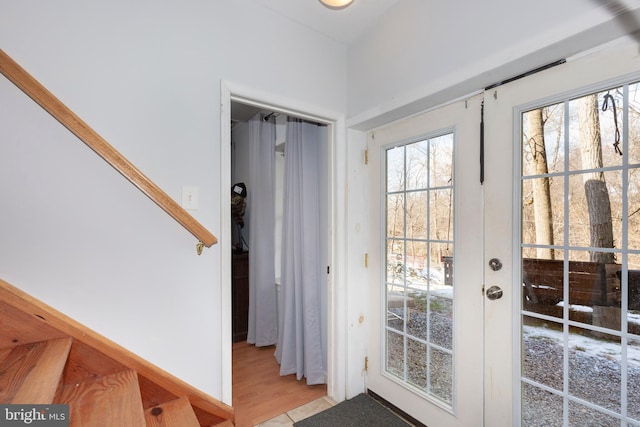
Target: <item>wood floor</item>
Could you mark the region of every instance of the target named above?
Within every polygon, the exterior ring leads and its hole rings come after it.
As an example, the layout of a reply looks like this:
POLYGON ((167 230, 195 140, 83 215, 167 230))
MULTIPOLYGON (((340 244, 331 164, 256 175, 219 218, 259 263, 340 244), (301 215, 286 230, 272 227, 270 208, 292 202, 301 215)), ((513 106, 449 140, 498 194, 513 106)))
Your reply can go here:
POLYGON ((279 367, 274 356, 275 347, 256 347, 243 342, 233 343, 233 367, 232 371, 233 381, 232 399, 235 412, 236 427, 251 427, 326 395, 326 385, 307 386, 304 378, 300 381, 296 381, 295 374, 283 377, 279 376, 279 367))

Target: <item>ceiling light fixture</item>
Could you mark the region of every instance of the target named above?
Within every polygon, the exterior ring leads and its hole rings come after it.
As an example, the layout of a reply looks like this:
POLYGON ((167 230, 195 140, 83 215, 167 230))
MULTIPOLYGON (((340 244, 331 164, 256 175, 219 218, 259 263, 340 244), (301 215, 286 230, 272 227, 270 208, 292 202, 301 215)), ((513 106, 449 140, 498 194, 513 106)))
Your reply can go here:
POLYGON ((350 5, 353 1, 354 0, 319 0, 327 7, 333 9, 341 9, 345 8, 350 5))

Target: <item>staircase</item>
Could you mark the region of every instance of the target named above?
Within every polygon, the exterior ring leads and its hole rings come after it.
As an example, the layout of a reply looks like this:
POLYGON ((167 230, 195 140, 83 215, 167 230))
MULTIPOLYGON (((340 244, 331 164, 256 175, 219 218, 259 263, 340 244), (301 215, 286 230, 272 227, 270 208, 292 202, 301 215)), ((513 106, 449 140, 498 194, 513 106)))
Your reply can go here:
POLYGON ((31 297, 0 279, 0 404, 68 404, 70 426, 85 427, 137 426, 162 427, 233 427, 234 413, 232 408, 203 393, 31 297))

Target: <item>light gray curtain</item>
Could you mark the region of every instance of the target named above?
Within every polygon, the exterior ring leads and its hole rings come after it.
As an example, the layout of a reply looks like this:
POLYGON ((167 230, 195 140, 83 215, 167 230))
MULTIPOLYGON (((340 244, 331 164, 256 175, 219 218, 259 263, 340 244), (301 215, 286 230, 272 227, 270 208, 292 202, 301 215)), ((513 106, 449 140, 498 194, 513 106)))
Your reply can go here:
POLYGON ((249 154, 250 176, 247 194, 250 211, 249 224, 250 235, 249 240, 249 308, 247 342, 259 346, 276 345, 278 324, 275 279, 275 235, 274 231, 275 217, 275 142, 276 138, 275 119, 271 114, 267 120, 263 114, 258 114, 249 121, 249 139, 250 147, 249 154))
POLYGON ((305 376, 308 384, 320 384, 326 382, 321 333, 321 317, 320 306, 322 287, 320 244, 319 168, 318 163, 320 140, 319 126, 290 117, 287 124, 285 154, 283 229, 282 254, 282 283, 279 316, 279 336, 275 355, 280 365, 280 375, 296 374, 298 380, 305 376))

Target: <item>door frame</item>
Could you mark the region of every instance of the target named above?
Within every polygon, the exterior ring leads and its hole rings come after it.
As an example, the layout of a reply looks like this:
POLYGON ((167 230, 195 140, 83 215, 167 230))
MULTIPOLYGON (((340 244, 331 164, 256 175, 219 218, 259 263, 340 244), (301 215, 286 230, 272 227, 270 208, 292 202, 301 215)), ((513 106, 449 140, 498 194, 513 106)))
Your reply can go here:
POLYGON ((221 142, 220 147, 220 221, 219 228, 221 300, 221 340, 219 344, 222 355, 221 387, 222 401, 230 405, 232 401, 232 344, 231 263, 231 214, 228 205, 230 196, 225 189, 231 188, 231 101, 237 101, 328 125, 328 148, 329 178, 328 193, 330 202, 328 224, 330 239, 328 246, 330 272, 327 277, 327 395, 338 402, 345 399, 345 368, 347 357, 346 347, 347 333, 342 326, 346 323, 347 313, 345 281, 347 263, 341 261, 346 259, 347 242, 346 235, 346 214, 345 199, 345 180, 347 158, 345 120, 344 114, 323 108, 228 81, 222 79, 220 89, 221 142))

